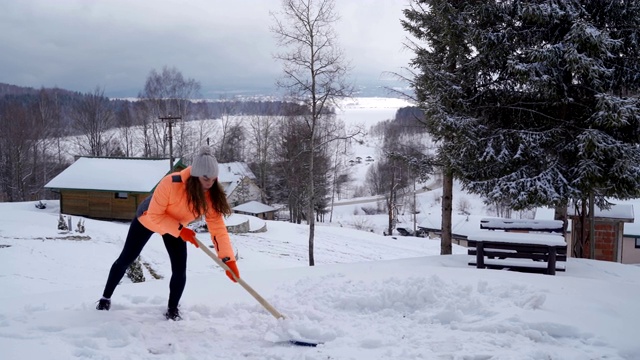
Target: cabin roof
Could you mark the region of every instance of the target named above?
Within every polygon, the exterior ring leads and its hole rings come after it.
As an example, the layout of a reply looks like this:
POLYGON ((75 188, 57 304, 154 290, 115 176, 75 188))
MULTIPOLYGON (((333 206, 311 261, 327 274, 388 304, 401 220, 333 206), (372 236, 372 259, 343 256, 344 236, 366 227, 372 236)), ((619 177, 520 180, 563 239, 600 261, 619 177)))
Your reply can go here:
MULTIPOLYGON (((146 193, 151 192, 161 179, 170 172, 169 159, 116 158, 104 157, 81 157, 45 185, 47 189, 58 190, 64 189, 71 190, 90 190, 124 192, 133 192, 146 193)), ((179 158, 174 164, 180 164, 179 158)))

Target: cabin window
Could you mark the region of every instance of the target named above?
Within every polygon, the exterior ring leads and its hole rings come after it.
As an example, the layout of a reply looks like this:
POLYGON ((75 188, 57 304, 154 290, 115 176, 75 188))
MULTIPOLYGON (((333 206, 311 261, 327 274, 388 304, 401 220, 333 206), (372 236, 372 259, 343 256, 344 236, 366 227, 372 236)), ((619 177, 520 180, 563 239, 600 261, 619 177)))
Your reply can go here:
POLYGON ((124 192, 116 192, 115 194, 115 198, 118 199, 127 199, 128 197, 128 193, 124 192))
POLYGON ((635 238, 635 248, 640 248, 640 238, 635 238))

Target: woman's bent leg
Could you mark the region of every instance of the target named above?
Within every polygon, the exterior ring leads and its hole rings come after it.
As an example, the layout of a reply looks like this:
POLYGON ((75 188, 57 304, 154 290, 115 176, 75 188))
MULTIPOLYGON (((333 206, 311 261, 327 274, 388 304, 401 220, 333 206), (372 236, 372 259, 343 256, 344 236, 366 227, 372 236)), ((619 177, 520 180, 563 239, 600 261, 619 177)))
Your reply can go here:
POLYGON ((126 270, 140 254, 143 248, 153 233, 142 225, 136 217, 132 222, 129 229, 123 250, 112 266, 104 289, 103 296, 105 298, 110 298, 112 295, 116 287, 125 274, 126 270))
POLYGON ((163 237, 164 243, 170 257, 172 272, 170 283, 170 293, 168 303, 168 309, 177 309, 181 297, 185 287, 186 281, 187 249, 186 242, 179 238, 174 237, 166 233, 163 237))

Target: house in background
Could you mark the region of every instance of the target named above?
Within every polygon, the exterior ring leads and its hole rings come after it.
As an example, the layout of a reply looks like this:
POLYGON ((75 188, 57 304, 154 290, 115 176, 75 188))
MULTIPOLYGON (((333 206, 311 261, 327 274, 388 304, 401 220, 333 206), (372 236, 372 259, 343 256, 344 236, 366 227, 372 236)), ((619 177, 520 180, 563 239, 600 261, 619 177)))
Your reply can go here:
MULTIPOLYGON (((82 216, 99 219, 131 220, 135 215, 137 207, 146 197, 150 195, 163 177, 173 171, 179 171, 187 167, 180 159, 176 160, 172 170, 169 166, 169 159, 94 157, 79 157, 76 161, 45 185, 45 188, 60 194, 60 210, 62 214, 82 216)), ((219 182, 224 190, 231 207, 254 200, 259 201, 262 196, 262 191, 255 182, 256 177, 244 162, 219 163, 219 182)))
POLYGON ((231 207, 251 201, 261 201, 262 197, 262 191, 256 183, 256 177, 245 162, 232 162, 228 163, 219 163, 219 175, 218 180, 226 194, 229 203, 231 207))
POLYGON ((274 220, 277 209, 268 205, 261 203, 257 201, 249 201, 249 202, 242 204, 236 206, 232 208, 235 213, 249 215, 257 217, 261 219, 268 220, 274 220))
MULTIPOLYGON (((624 245, 625 223, 634 223, 634 212, 633 205, 629 204, 614 204, 610 209, 602 210, 596 207, 594 214, 594 226, 595 230, 594 239, 594 246, 593 250, 596 260, 602 260, 616 262, 622 262, 626 258, 640 258, 638 249, 624 245)), ((580 217, 574 212, 576 211, 571 205, 568 209, 567 215, 571 220, 571 230, 572 236, 569 248, 571 250, 576 237, 579 232, 580 217)), ((591 251, 589 243, 585 252, 587 259, 591 251)), ((589 221, 587 217, 586 229, 589 229, 589 221)))
MULTIPOLYGON (((610 209, 602 210, 596 207, 594 215, 595 219, 595 255, 597 260, 602 260, 618 262, 625 264, 640 264, 640 217, 635 215, 636 209, 640 209, 639 199, 631 199, 629 200, 622 200, 612 206, 610 209)), ((579 218, 573 209, 569 208, 568 213, 572 230, 577 236, 578 230, 575 224, 579 224, 579 218)), ((589 227, 588 218, 587 220, 587 232, 589 227)), ((586 250, 589 253, 591 249, 586 250)))
MULTIPOLYGON (((640 217, 635 216, 635 209, 640 208, 638 203, 639 199, 619 200, 608 209, 600 209, 595 206, 594 217, 595 238, 594 254, 596 260, 610 261, 626 264, 640 264, 640 217)), ((573 246, 580 233, 580 218, 573 206, 568 206, 567 211, 568 221, 565 238, 569 251, 567 255, 573 257, 573 246)), ((536 213, 536 219, 544 219, 551 220, 556 218, 555 209, 551 208, 537 208, 536 213)), ((587 240, 585 256, 590 257, 591 251, 587 240)), ((587 218, 586 225, 587 233, 589 228, 589 221, 587 218)))
POLYGON ((130 220, 134 217, 138 206, 145 198, 149 196, 163 177, 172 171, 178 171, 187 167, 178 159, 171 170, 169 164, 169 159, 117 158, 103 157, 81 157, 45 185, 46 189, 59 193, 60 197, 60 211, 64 214, 74 215, 102 219, 130 220))
POLYGON ((621 257, 620 262, 624 264, 640 264, 640 220, 638 224, 634 223, 630 224, 627 224, 624 229, 623 237, 621 245, 621 257))

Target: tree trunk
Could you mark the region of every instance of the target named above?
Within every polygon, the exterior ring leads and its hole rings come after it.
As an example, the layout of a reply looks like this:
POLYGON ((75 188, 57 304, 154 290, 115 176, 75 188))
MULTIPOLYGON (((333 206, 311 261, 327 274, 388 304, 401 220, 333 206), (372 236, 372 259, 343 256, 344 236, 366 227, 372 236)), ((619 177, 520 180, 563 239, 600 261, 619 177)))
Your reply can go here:
POLYGON ((307 215, 309 227, 309 265, 313 267, 315 263, 314 258, 314 241, 315 227, 314 204, 315 200, 314 177, 314 151, 313 151, 315 144, 314 137, 315 123, 312 119, 311 144, 309 166, 309 194, 308 215, 307 215))
POLYGON ((441 228, 442 226, 441 241, 441 255, 447 255, 452 254, 452 215, 453 193, 453 177, 450 169, 445 168, 443 171, 443 185, 442 208, 442 221, 441 228))
POLYGON ((587 200, 583 198, 581 201, 579 217, 579 222, 574 227, 577 231, 576 237, 574 235, 573 253, 575 257, 580 258, 586 258, 586 247, 588 232, 587 234, 586 224, 587 220, 586 216, 587 212, 587 200))
POLYGON ((595 200, 593 190, 589 197, 589 238, 590 252, 589 259, 595 259, 595 204, 595 200))

